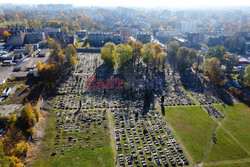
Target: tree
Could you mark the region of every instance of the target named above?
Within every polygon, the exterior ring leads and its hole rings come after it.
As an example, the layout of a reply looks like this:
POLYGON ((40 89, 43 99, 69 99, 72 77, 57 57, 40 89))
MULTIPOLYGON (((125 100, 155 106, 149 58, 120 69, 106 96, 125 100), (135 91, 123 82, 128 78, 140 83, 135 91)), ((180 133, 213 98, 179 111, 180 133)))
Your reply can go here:
POLYGON ((236 55, 230 54, 225 54, 223 57, 223 63, 226 67, 226 72, 229 74, 231 74, 233 70, 233 68, 235 65, 236 67, 239 61, 239 59, 236 55))
POLYGON ((76 58, 72 56, 70 58, 70 67, 75 67, 77 63, 76 58))
POLYGON ((10 167, 16 167, 16 164, 20 163, 20 159, 19 158, 15 156, 11 156, 10 159, 10 167))
POLYGON ((33 108, 33 110, 37 119, 41 116, 39 108, 36 106, 33 108))
POLYGON ((31 54, 33 51, 33 46, 29 44, 25 46, 27 47, 25 48, 28 54, 31 54))
POLYGON ((88 49, 90 48, 90 44, 88 43, 87 43, 85 48, 88 49))
POLYGON ((226 48, 222 46, 217 46, 215 47, 209 48, 209 49, 205 55, 205 58, 208 59, 214 57, 218 58, 221 62, 224 54, 225 54, 226 50, 226 48))
POLYGON ((147 76, 149 72, 149 66, 151 63, 155 58, 155 52, 154 47, 152 43, 147 43, 149 44, 144 44, 142 49, 141 50, 143 61, 147 66, 147 76))
POLYGON ((29 135, 33 136, 35 133, 35 129, 32 127, 27 130, 27 131, 29 135))
POLYGON ((7 31, 6 30, 3 32, 3 36, 2 36, 5 41, 12 35, 7 31))
POLYGON ((19 157, 23 156, 22 155, 27 153, 29 146, 29 144, 24 141, 20 141, 19 144, 18 142, 15 148, 15 155, 19 157))
POLYGON ((177 65, 178 69, 182 72, 188 68, 189 66, 189 49, 186 47, 180 47, 177 52, 177 65))
POLYGON ((109 42, 107 43, 102 47, 101 52, 101 58, 105 63, 108 67, 114 67, 116 60, 116 56, 115 51, 116 45, 113 43, 109 42))
POLYGON ((163 59, 164 53, 160 45, 156 44, 154 45, 155 55, 156 55, 155 57, 155 61, 158 71, 160 66, 161 65, 163 64, 163 59))
POLYGON ((67 26, 64 26, 60 28, 61 30, 64 34, 68 34, 69 32, 69 30, 67 26))
POLYGON ((133 50, 131 46, 127 44, 127 45, 126 45, 121 44, 117 45, 115 49, 115 53, 117 58, 118 66, 120 67, 124 67, 124 66, 128 61, 132 59, 133 55, 133 50))
POLYGON ((224 77, 223 72, 222 72, 220 67, 220 63, 219 59, 213 57, 213 58, 208 59, 207 58, 203 64, 203 70, 204 74, 209 76, 210 81, 216 85, 223 85, 224 79, 224 77))
POLYGON ((41 61, 38 61, 37 68, 38 68, 38 72, 41 72, 43 68, 41 61))
POLYGON ((155 57, 155 52, 154 47, 152 43, 148 43, 148 44, 143 45, 143 47, 141 51, 142 53, 143 62, 148 65, 150 64, 155 57))
POLYGON ((3 143, 2 142, 1 140, 0 142, 0 166, 3 167, 9 167, 10 165, 10 160, 8 159, 11 159, 7 156, 5 156, 4 147, 3 143))
POLYGON ((17 119, 16 115, 12 113, 8 121, 8 124, 11 125, 15 124, 17 120, 17 119))
POLYGON ((26 126, 24 127, 28 128, 33 127, 36 121, 36 115, 34 113, 34 111, 33 111, 30 103, 26 103, 26 104, 22 111, 21 112, 21 117, 24 118, 25 122, 26 120, 25 124, 26 126))
POLYGON ((176 62, 176 58, 178 50, 180 46, 178 42, 176 41, 174 41, 170 43, 167 49, 167 55, 171 63, 172 63, 176 62))
POLYGON ((244 73, 245 71, 244 78, 244 82, 246 86, 250 86, 250 65, 249 65, 246 67, 244 73))
POLYGON ((72 56, 76 56, 77 52, 77 51, 74 45, 73 44, 69 44, 64 50, 64 53, 67 59, 70 60, 71 55, 72 56))

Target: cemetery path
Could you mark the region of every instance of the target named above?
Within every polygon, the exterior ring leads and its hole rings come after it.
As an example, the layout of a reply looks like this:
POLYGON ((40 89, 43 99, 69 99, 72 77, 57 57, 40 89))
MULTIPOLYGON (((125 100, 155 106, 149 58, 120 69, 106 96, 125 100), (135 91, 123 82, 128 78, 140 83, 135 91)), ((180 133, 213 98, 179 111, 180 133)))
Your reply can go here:
POLYGON ((230 165, 228 164, 240 164, 250 162, 250 158, 245 158, 243 159, 229 160, 214 162, 202 163, 203 165, 210 166, 227 165, 226 164, 230 165))
MULTIPOLYGON (((117 152, 115 143, 114 138, 115 137, 114 128, 115 127, 114 124, 112 117, 112 114, 110 110, 107 110, 108 118, 109 122, 110 136, 111 144, 110 142, 112 150, 114 154, 115 158, 114 157, 115 161, 116 161, 117 156, 117 152)), ((119 166, 118 163, 115 162, 115 165, 113 166, 117 167, 119 166)))
MULTIPOLYGON (((205 158, 206 158, 211 149, 213 144, 213 141, 212 136, 208 143, 205 151, 203 155, 202 160, 198 165, 199 167, 204 165, 205 158)), ((220 128, 222 124, 220 122, 216 122, 219 124, 217 126, 211 135, 214 134, 216 134, 219 128, 219 126, 220 128)))
POLYGON ((248 155, 250 155, 250 153, 238 140, 226 129, 222 126, 222 128, 229 136, 230 134, 230 136, 242 149, 247 152, 248 155))

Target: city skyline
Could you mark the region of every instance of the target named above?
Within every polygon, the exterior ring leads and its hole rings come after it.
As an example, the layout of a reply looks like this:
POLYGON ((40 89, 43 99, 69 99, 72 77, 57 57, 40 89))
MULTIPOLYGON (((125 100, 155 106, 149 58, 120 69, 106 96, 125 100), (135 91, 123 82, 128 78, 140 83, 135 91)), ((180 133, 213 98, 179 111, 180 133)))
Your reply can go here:
POLYGON ((218 1, 214 0, 206 1, 191 0, 187 2, 188 1, 180 0, 175 1, 165 0, 157 0, 157 2, 153 1, 149 1, 137 0, 138 1, 122 0, 116 1, 112 0, 108 0, 104 1, 100 0, 90 1, 90 0, 82 2, 81 2, 74 0, 68 1, 70 0, 54 0, 53 2, 46 0, 42 1, 22 0, 23 1, 15 0, 10 0, 6 3, 19 4, 31 4, 29 5, 36 4, 71 4, 75 6, 90 6, 111 7, 115 7, 119 6, 126 7, 140 7, 153 8, 157 7, 162 8, 166 7, 173 8, 199 8, 220 7, 226 7, 245 6, 250 6, 250 1, 241 0, 235 1, 237 0, 230 0, 228 1, 224 0, 218 1))

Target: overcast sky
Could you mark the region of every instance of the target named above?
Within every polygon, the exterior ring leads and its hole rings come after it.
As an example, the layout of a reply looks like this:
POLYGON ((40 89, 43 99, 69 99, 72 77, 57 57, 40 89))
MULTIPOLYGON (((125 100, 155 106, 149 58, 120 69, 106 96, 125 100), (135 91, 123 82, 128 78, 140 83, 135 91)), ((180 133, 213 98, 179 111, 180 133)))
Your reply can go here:
POLYGON ((6 0, 5 4, 6 3, 21 4, 19 3, 30 4, 72 4, 75 6, 108 6, 112 7, 116 6, 133 7, 167 7, 182 8, 203 7, 212 7, 216 6, 220 7, 237 6, 250 6, 250 0, 6 0))

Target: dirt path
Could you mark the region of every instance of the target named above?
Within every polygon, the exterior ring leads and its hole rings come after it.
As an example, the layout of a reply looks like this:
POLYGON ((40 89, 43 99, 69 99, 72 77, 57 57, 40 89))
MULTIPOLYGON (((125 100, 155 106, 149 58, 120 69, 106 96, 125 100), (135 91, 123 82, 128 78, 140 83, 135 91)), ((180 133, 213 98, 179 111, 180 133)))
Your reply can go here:
POLYGON ((33 136, 33 140, 30 144, 29 149, 27 153, 27 155, 24 161, 25 166, 29 167, 30 165, 31 167, 34 161, 37 157, 39 151, 40 145, 42 141, 44 134, 46 123, 46 117, 48 113, 46 112, 48 111, 41 111, 42 116, 39 118, 39 122, 35 125, 34 130, 35 128, 35 135, 33 136))
POLYGON ((245 163, 250 162, 250 158, 245 158, 243 159, 229 160, 223 161, 213 162, 203 163, 203 165, 208 166, 215 166, 228 164, 232 164, 245 163))
POLYGON ((112 117, 112 114, 110 110, 107 110, 109 123, 110 134, 111 146, 112 149, 115 157, 115 165, 113 166, 117 167, 119 166, 117 162, 116 164, 117 158, 118 153, 117 152, 115 143, 114 138, 115 138, 114 127, 115 127, 114 124, 112 117))

